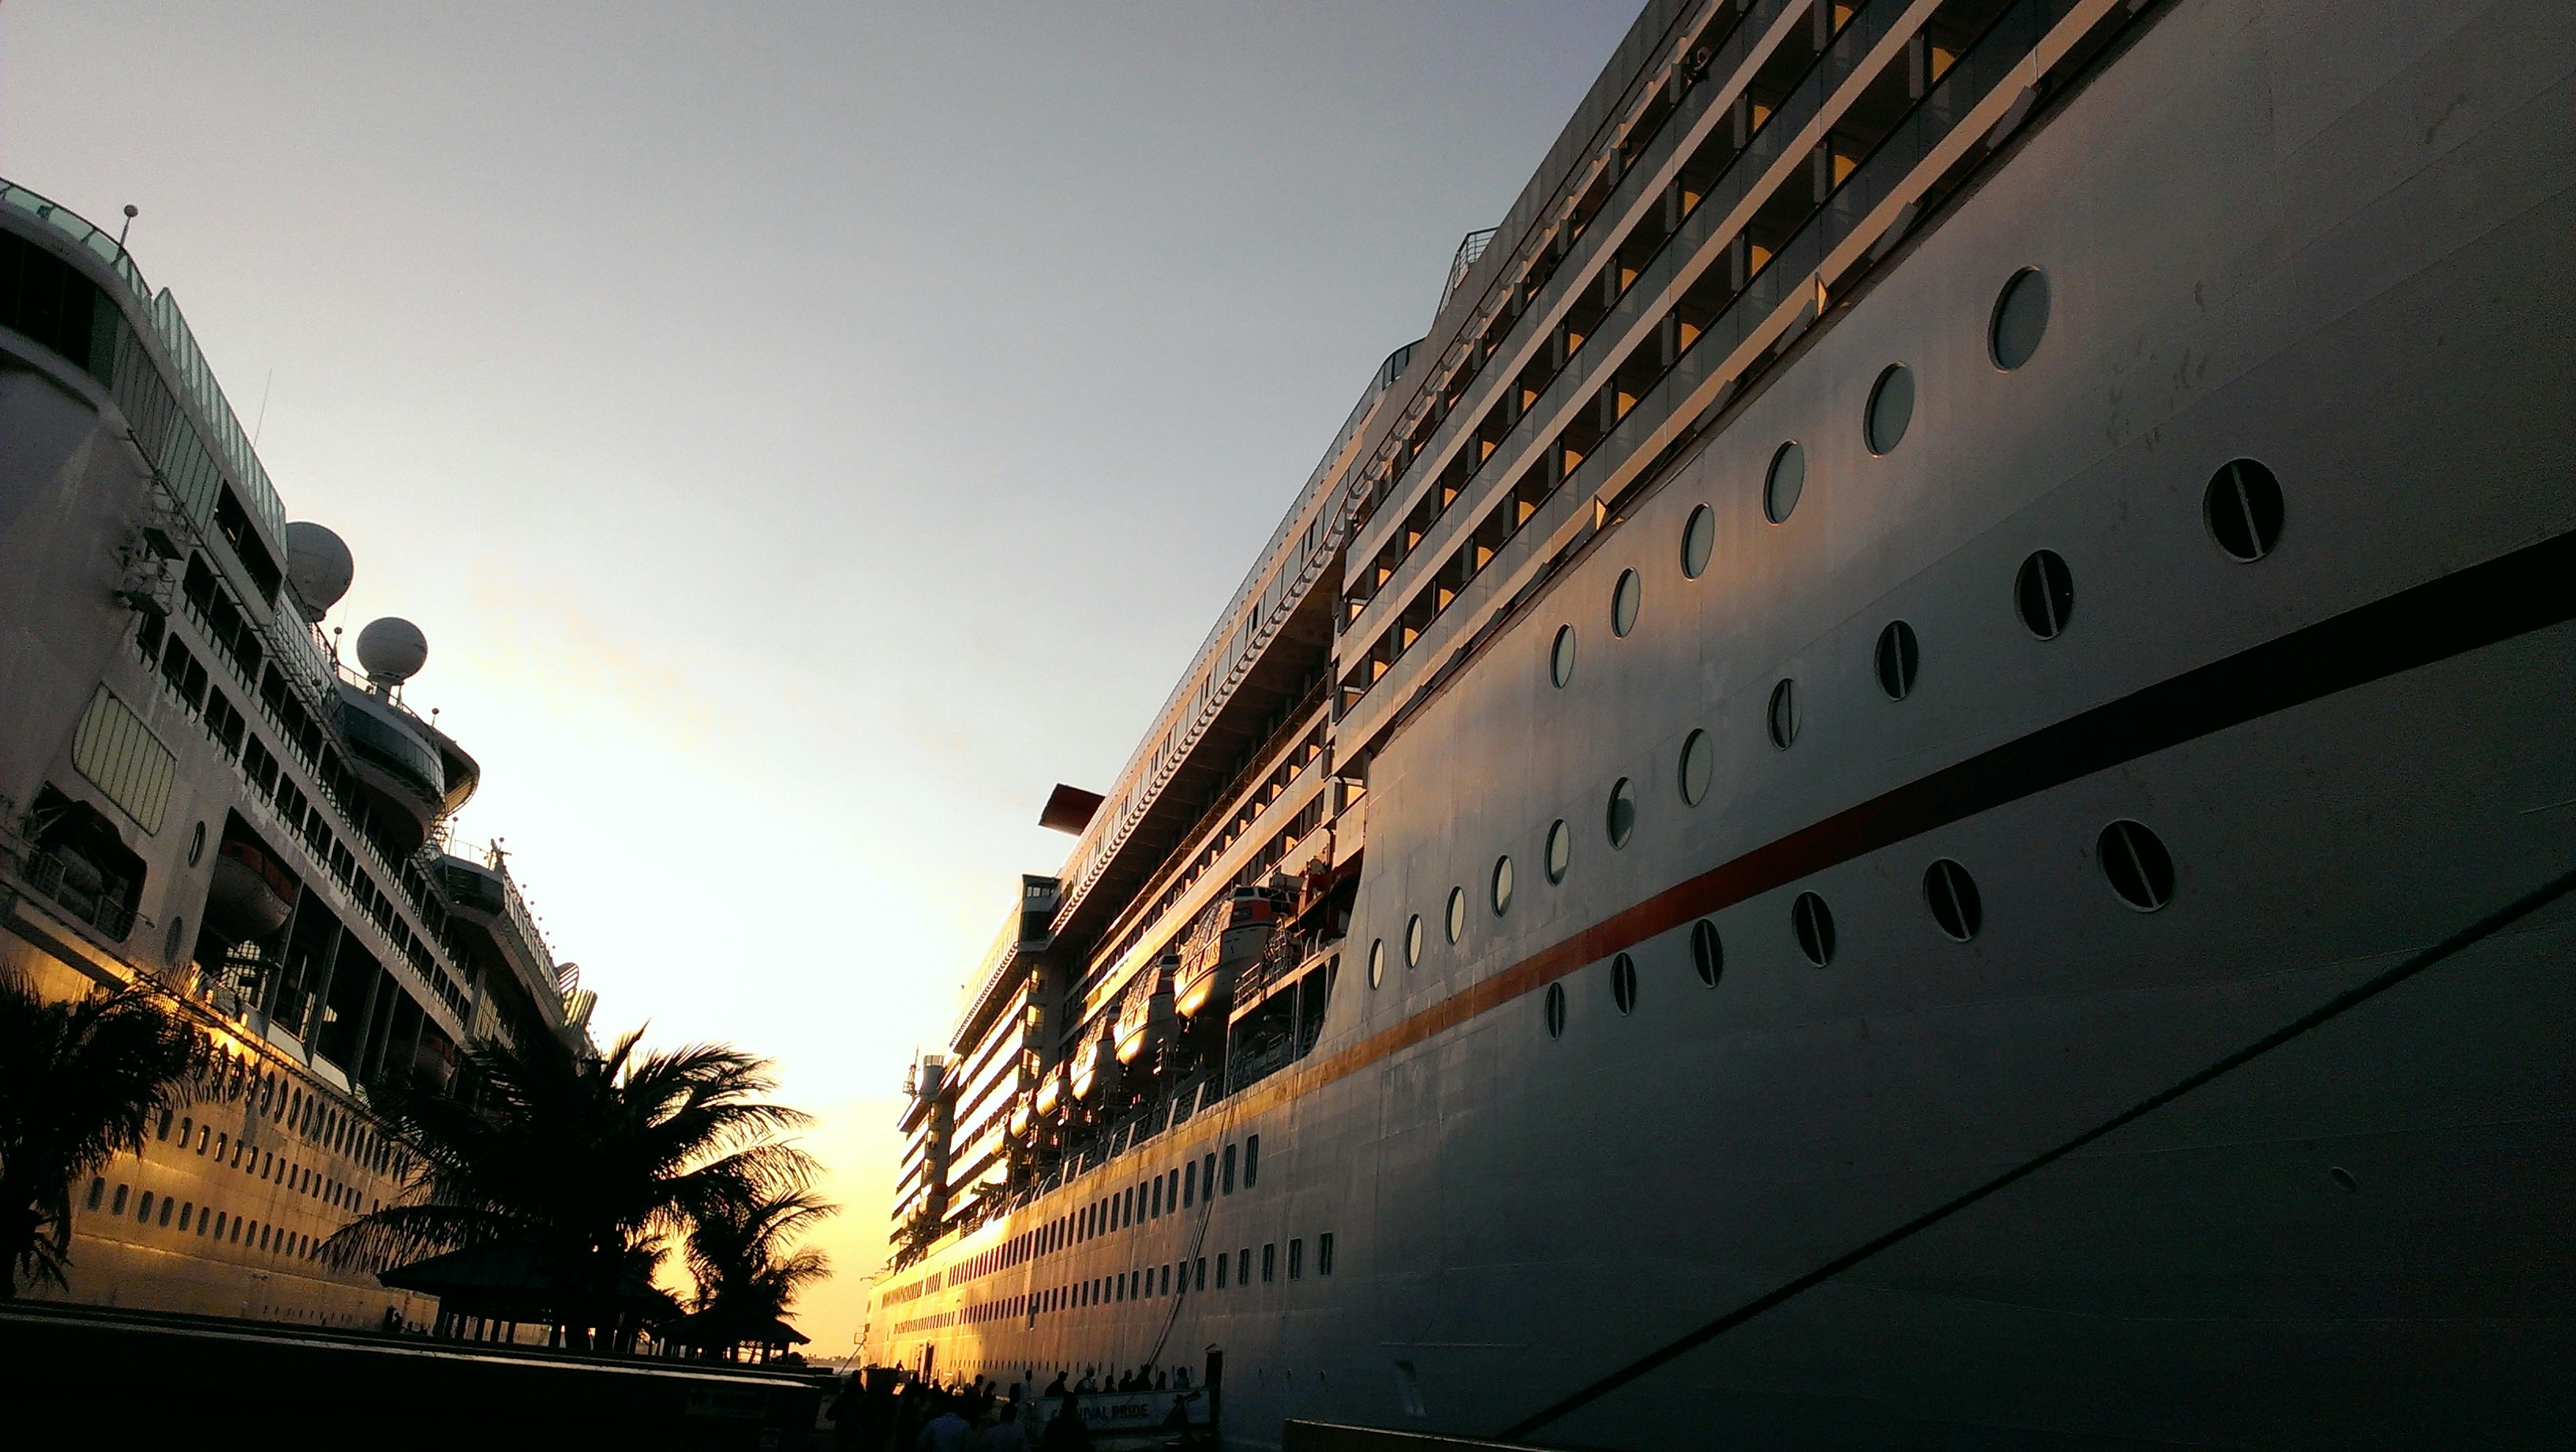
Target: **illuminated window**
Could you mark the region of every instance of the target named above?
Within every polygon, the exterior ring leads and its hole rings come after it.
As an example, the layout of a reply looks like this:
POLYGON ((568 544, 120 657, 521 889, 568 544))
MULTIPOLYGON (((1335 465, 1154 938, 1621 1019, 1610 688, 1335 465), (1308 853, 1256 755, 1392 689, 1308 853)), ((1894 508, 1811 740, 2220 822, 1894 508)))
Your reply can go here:
POLYGON ((1423 954, 1424 942, 1424 931, 1421 915, 1415 914, 1409 918, 1406 931, 1406 966, 1410 969, 1418 966, 1423 954))
POLYGON ((1490 898, 1493 911, 1498 917, 1507 912, 1513 893, 1513 865, 1509 855, 1498 858, 1492 873, 1490 898))
POLYGON ((1368 981, 1373 990, 1382 984, 1385 966, 1385 945, 1382 938, 1373 941, 1368 958, 1368 981))
POLYGON ((1466 913, 1466 900, 1462 886, 1453 888, 1446 901, 1444 928, 1447 941, 1454 946, 1462 939, 1466 913))

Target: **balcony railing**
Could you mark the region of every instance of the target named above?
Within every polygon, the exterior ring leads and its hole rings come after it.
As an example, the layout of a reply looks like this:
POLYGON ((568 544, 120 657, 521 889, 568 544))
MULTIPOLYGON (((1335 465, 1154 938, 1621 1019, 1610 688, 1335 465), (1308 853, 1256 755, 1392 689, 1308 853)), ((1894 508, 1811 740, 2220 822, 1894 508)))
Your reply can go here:
POLYGON ((122 942, 132 931, 136 916, 133 908, 108 896, 83 890, 69 883, 64 860, 52 852, 39 851, 27 856, 20 875, 30 886, 111 941, 122 942))

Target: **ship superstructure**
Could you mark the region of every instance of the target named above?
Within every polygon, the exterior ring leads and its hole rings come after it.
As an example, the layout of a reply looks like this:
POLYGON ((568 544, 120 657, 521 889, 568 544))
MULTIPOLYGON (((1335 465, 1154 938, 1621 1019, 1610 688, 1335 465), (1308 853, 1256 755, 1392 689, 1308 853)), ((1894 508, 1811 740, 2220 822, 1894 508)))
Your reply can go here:
POLYGON ((34 192, 0 182, 0 566, 8 649, 0 655, 0 961, 49 997, 142 983, 176 1003, 204 1045, 183 1106, 160 1118, 147 1145, 75 1191, 70 1287, 71 1299, 356 1327, 429 1319, 430 1303, 378 1285, 374 1267, 321 1248, 334 1229, 396 1195, 409 1156, 370 1107, 387 1081, 450 1082, 462 1046, 484 1038, 586 1049, 591 998, 573 965, 557 963, 500 850, 455 842, 449 819, 477 789, 482 769, 462 745, 402 699, 428 648, 407 621, 382 619, 362 630, 351 670, 322 624, 352 576, 348 549, 327 528, 292 522, 169 291, 152 291, 122 242, 34 192))
POLYGON ((1106 793, 1059 788, 1046 817, 1079 837, 1054 875, 1027 878, 944 1046, 914 1068, 894 1264, 877 1285, 871 1351, 925 1371, 1024 1383, 1225 1358, 1228 1442, 1274 1446, 1288 1417, 1597 1446, 2006 1444, 2547 1442, 2570 1414, 2570 916, 2490 916, 2576 866, 2576 537, 2561 423, 2576 406, 2576 302, 2560 260, 2576 216, 2576 22, 2561 6, 2173 0, 1659 0, 1647 8, 1504 221, 1463 245, 1429 333, 1387 361, 1106 793), (2446 941, 2446 956, 2382 994, 2337 996, 2446 941), (2141 1104, 2161 1106, 2060 1160, 2053 1149, 2141 1104))

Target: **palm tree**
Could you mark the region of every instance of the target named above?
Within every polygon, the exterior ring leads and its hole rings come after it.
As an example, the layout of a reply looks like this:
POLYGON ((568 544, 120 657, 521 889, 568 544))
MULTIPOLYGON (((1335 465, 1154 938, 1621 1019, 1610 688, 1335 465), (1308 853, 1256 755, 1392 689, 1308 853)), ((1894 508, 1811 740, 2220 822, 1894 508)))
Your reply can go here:
POLYGON ((812 1248, 788 1250, 792 1242, 839 1208, 802 1189, 780 1194, 732 1201, 702 1209, 695 1218, 687 1246, 687 1263, 697 1288, 693 1309, 723 1336, 739 1329, 746 1341, 773 1321, 781 1321, 801 1288, 830 1274, 827 1257, 812 1248))
POLYGON ((140 1150, 154 1117, 175 1105, 184 1078, 198 1067, 201 1049, 197 1034, 144 989, 132 986, 91 992, 77 1000, 47 1001, 15 978, 0 977, 0 1298, 14 1298, 22 1281, 65 1286, 72 1230, 70 1187, 121 1153, 140 1150))
POLYGON ((664 1242, 685 1233, 703 1212, 801 1189, 815 1169, 810 1157, 777 1137, 808 1122, 808 1116, 763 1098, 775 1086, 768 1062, 729 1047, 700 1045, 640 1054, 639 1031, 625 1035, 600 1059, 578 1057, 545 1040, 524 1051, 496 1040, 469 1047, 457 1093, 400 1088, 387 1097, 393 1126, 417 1156, 409 1181, 398 1200, 346 1226, 331 1239, 343 1251, 407 1258, 476 1247, 503 1246, 531 1255, 543 1269, 552 1320, 581 1345, 592 1328, 628 1323, 620 1293, 664 1242))

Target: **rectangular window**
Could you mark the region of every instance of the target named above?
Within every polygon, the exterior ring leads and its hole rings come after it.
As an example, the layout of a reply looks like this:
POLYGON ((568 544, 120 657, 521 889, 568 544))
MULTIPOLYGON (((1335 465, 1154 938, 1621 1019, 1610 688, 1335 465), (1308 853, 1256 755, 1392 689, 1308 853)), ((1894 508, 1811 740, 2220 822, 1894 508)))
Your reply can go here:
POLYGON ((1264 1284, 1272 1283, 1276 1280, 1277 1258, 1277 1243, 1266 1243, 1262 1248, 1261 1267, 1261 1279, 1264 1284))
POLYGON ((1328 1277, 1333 1273, 1334 1233, 1327 1232, 1319 1235, 1317 1249, 1317 1273, 1319 1277, 1328 1277))
POLYGON ((1159 1283, 1163 1294, 1168 1295, 1172 1293, 1172 1267, 1168 1264, 1159 1268, 1159 1283))
POLYGON ((1205 1156, 1202 1163, 1200 1180, 1204 1196, 1212 1198, 1217 1194, 1217 1153, 1212 1149, 1205 1156))
POLYGON ((1257 1182, 1260 1136, 1256 1134, 1248 1137, 1245 1143, 1244 1170, 1243 1182, 1246 1189, 1251 1189, 1257 1182))
POLYGON ((1131 1187, 1121 1193, 1116 1225, 1122 1228, 1133 1223, 1135 1216, 1135 1203, 1137 1192, 1136 1187, 1131 1187))
MULTIPOLYGON (((1203 1291, 1207 1289, 1208 1260, 1203 1255, 1196 1260, 1192 1289, 1198 1291, 1203 1291)), ((1220 1276, 1222 1274, 1220 1261, 1220 1276)))
POLYGON ((1179 1191, 1180 1171, 1176 1169, 1165 1174, 1165 1197, 1166 1205, 1176 1210, 1179 1204, 1179 1191))
POLYGON ((1232 1260, 1232 1255, 1221 1253, 1215 1258, 1216 1270, 1216 1288, 1221 1290, 1227 1287, 1229 1270, 1232 1260))
POLYGON ((1236 1146, 1229 1144, 1223 1149, 1223 1163, 1221 1189, 1223 1194, 1229 1195, 1234 1192, 1235 1186, 1236 1146))
POLYGON ((1193 1161, 1185 1165, 1182 1179, 1181 1204, 1185 1209, 1194 1203, 1198 1169, 1197 1161, 1193 1161))
POLYGON ((1301 1237, 1290 1241, 1288 1247, 1288 1278, 1292 1280, 1303 1278, 1303 1242, 1301 1237))
POLYGON ((1163 1181, 1158 1175, 1151 1183, 1150 1218, 1159 1218, 1163 1208, 1163 1181))

